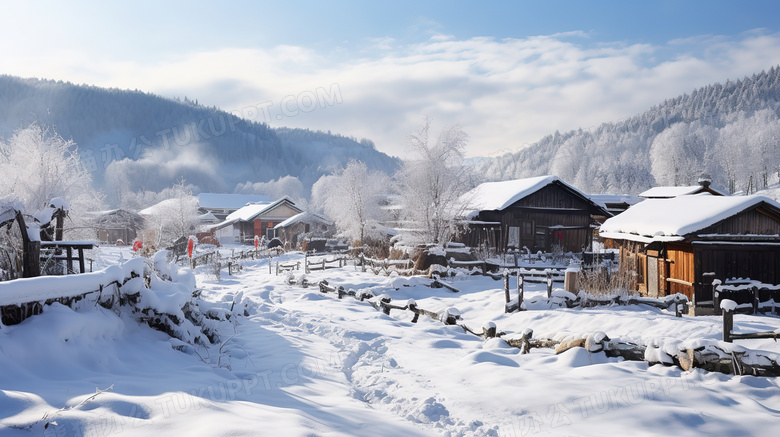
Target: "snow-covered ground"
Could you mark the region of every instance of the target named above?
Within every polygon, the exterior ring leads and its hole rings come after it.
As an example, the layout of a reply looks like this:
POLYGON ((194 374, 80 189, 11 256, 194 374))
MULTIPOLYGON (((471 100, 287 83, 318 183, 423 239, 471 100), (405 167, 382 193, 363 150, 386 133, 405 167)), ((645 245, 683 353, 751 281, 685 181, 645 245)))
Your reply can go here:
MULTIPOLYGON (((780 383, 774 378, 729 375, 613 359, 578 347, 556 356, 552 349, 534 349, 527 356, 498 339, 485 340, 423 316, 413 325, 409 311, 391 311, 389 317, 365 302, 287 283, 286 275, 269 274, 267 260, 247 261, 241 273, 230 277, 224 270, 219 282, 204 265, 195 270, 205 300, 230 302, 240 293, 249 300, 248 316, 223 325, 222 344, 187 352, 174 351, 170 337, 99 307, 74 310, 57 304, 18 325, 0 328, 0 436, 50 435, 54 436, 159 435, 394 435, 684 435, 771 435, 780 419, 780 383), (96 389, 111 389, 93 397, 96 389)), ((601 331, 612 337, 643 343, 700 340, 716 341, 721 337, 720 317, 675 318, 673 313, 644 306, 605 307, 586 309, 550 308, 542 298, 544 285, 526 284, 529 311, 504 315, 502 282, 483 277, 458 276, 450 281, 461 293, 429 288, 425 279, 379 276, 351 267, 308 273, 310 283, 326 278, 332 285, 387 294, 402 305, 412 297, 421 308, 437 311, 456 306, 466 324, 477 331, 489 320, 511 335, 532 327, 535 339, 601 331)), ((778 316, 735 316, 736 330, 752 331, 780 329, 778 316)), ((770 339, 738 342, 743 347, 780 354, 780 346, 770 339)), ((102 248, 100 263, 111 264, 131 256, 117 248, 102 248)), ((303 259, 295 253, 273 259, 285 262, 303 259)))

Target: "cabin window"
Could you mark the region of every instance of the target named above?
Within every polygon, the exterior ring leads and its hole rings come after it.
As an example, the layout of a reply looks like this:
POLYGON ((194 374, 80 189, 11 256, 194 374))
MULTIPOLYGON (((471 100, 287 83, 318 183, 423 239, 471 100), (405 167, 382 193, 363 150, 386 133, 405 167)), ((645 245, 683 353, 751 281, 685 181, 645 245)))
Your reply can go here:
POLYGON ((523 225, 523 235, 528 236, 534 235, 533 234, 533 223, 531 222, 524 222, 523 225))
POLYGON ((306 233, 310 232, 310 224, 305 224, 304 227, 304 232, 306 233))

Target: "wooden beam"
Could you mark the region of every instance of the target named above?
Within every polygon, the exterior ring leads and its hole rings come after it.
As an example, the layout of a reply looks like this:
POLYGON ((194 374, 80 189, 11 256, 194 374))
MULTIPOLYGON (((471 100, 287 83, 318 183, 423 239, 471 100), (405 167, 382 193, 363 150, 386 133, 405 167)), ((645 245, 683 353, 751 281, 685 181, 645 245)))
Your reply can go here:
POLYGON ((675 283, 688 286, 693 286, 693 283, 679 279, 673 278, 666 278, 666 281, 669 282, 675 283))

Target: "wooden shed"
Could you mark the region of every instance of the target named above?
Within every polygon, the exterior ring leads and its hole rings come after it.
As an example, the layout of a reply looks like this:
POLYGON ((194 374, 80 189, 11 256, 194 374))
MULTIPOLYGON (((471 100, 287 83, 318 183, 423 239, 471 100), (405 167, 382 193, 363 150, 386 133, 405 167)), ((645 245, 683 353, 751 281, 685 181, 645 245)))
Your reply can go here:
POLYGON ((321 215, 311 212, 302 212, 278 224, 274 228, 276 233, 276 237, 280 238, 282 241, 287 242, 294 248, 305 238, 311 237, 318 238, 330 237, 334 232, 334 224, 321 215))
POLYGON ((609 247, 620 248, 620 269, 635 276, 635 289, 650 296, 662 296, 675 293, 685 294, 700 307, 712 306, 711 282, 715 279, 723 280, 736 277, 748 278, 774 284, 780 283, 780 204, 764 196, 716 196, 705 194, 662 199, 650 199, 633 206, 623 213, 606 221, 601 227, 600 234, 606 240, 609 247))
POLYGON ((98 241, 106 243, 115 243, 120 240, 126 244, 131 244, 137 237, 138 232, 144 228, 144 219, 140 214, 130 211, 122 209, 113 209, 115 210, 103 211, 95 214, 95 225, 98 241))
POLYGON ((580 252, 591 245, 594 230, 598 225, 594 216, 611 217, 611 213, 578 190, 553 175, 524 179, 484 183, 464 195, 461 199, 465 209, 464 217, 467 228, 462 237, 462 242, 473 247, 484 244, 499 251, 527 248, 533 251, 551 252, 556 246, 565 251, 580 252))

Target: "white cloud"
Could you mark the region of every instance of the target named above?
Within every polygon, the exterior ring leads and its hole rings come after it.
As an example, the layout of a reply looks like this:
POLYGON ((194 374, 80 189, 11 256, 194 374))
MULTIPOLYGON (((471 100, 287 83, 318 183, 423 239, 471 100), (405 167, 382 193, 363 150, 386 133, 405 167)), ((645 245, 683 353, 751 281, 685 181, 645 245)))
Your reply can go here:
POLYGON ((519 148, 557 130, 584 128, 634 115, 664 100, 713 82, 738 79, 780 63, 780 35, 757 30, 735 37, 709 36, 676 40, 660 47, 646 44, 595 43, 583 32, 500 40, 485 37, 460 40, 438 34, 424 42, 404 46, 391 38, 373 39, 357 58, 333 61, 325 54, 304 47, 280 46, 270 49, 227 48, 215 51, 185 54, 161 62, 119 61, 79 51, 59 54, 20 55, 12 52, 5 73, 151 91, 165 95, 198 98, 200 102, 230 110, 271 103, 270 109, 276 116, 283 100, 339 85, 342 102, 297 112, 297 116, 272 117, 269 124, 329 130, 347 135, 372 138, 381 150, 397 155, 403 153, 403 139, 427 113, 440 125, 459 121, 471 136, 470 155, 486 155, 519 148))

